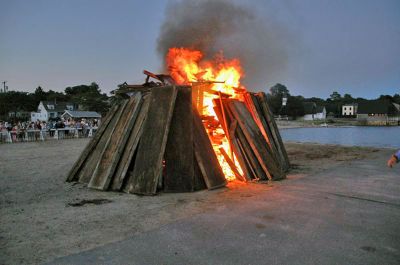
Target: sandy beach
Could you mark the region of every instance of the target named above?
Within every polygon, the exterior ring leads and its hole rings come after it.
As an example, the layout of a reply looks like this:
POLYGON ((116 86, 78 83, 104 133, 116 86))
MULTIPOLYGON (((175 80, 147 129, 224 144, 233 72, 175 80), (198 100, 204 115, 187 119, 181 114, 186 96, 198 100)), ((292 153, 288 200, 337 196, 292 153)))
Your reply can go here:
MULTIPOLYGON (((347 220, 345 216, 334 220, 340 223, 354 222, 354 228, 345 232, 357 242, 363 236, 360 230, 371 229, 372 238, 376 235, 382 236, 372 246, 369 238, 364 238, 366 244, 348 246, 344 254, 352 264, 373 264, 365 261, 387 261, 374 264, 392 264, 400 260, 400 248, 398 232, 400 223, 400 166, 391 170, 385 166, 386 159, 394 150, 387 149, 367 148, 312 144, 285 143, 293 168, 285 180, 279 182, 251 183, 232 182, 225 188, 209 191, 174 194, 163 193, 157 196, 145 197, 121 193, 90 190, 80 184, 64 182, 66 174, 89 139, 76 139, 44 142, 0 145, 0 240, 0 264, 40 264, 48 261, 54 264, 77 264, 94 253, 103 247, 112 249, 114 245, 129 239, 136 242, 139 237, 152 234, 166 227, 210 215, 228 210, 233 213, 246 209, 256 209, 262 203, 277 207, 273 217, 264 212, 265 219, 257 221, 249 212, 246 218, 254 218, 253 227, 264 237, 271 239, 293 233, 293 220, 303 220, 306 231, 328 232, 332 228, 308 226, 307 216, 313 220, 312 213, 302 211, 303 207, 308 207, 311 200, 315 200, 316 211, 321 211, 322 215, 318 218, 320 225, 332 222, 332 216, 344 214, 340 210, 359 202, 351 196, 370 200, 363 209, 378 213, 384 221, 393 220, 380 227, 380 222, 374 223, 347 220), (289 230, 283 232, 275 226, 269 224, 279 220, 279 227, 284 226, 289 230), (330 202, 328 208, 320 209, 319 200, 330 202), (305 196, 313 196, 303 204, 299 204, 305 196), (306 188, 309 192, 294 196, 293 192, 299 193, 306 188), (283 210, 287 205, 288 214, 286 219, 283 210), (343 205, 343 200, 349 200, 349 206, 343 205), (293 219, 294 212, 299 216, 293 219)), ((333 247, 329 238, 316 238, 316 245, 305 246, 309 252, 325 241, 328 248, 333 247)), ((275 261, 290 262, 286 256, 277 252, 275 261)), ((181 264, 191 260, 170 259, 166 264, 181 264)), ((313 233, 308 233, 301 236, 312 241, 313 233)), ((136 264, 149 264, 149 260, 139 260, 136 264)), ((86 264, 97 264, 95 260, 86 264)), ((351 217, 362 219, 367 216, 351 217)), ((350 242, 339 238, 345 244, 350 242)), ((321 251, 321 259, 326 251, 321 251)), ((244 235, 247 229, 242 227, 244 235)), ((339 259, 332 258, 331 262, 339 259)))

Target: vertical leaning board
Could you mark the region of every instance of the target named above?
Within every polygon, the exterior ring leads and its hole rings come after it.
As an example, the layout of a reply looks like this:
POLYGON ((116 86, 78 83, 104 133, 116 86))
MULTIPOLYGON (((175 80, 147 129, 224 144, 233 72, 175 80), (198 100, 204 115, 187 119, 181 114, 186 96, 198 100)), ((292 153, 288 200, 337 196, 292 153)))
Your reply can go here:
POLYGON ((279 179, 284 178, 284 174, 280 171, 279 165, 274 156, 269 146, 256 123, 252 118, 250 113, 243 102, 235 101, 229 101, 229 105, 232 112, 238 121, 238 123, 241 128, 242 129, 247 141, 248 141, 261 166, 267 175, 270 180, 275 179, 279 179))
POLYGON ((194 190, 194 184, 193 133, 192 91, 192 87, 177 87, 178 91, 173 115, 170 127, 165 154, 165 169, 163 177, 163 183, 164 191, 169 192, 190 192, 194 190))
POLYGON ((211 143, 200 117, 196 109, 193 109, 193 131, 194 137, 195 157, 205 182, 208 189, 213 189, 221 187, 227 184, 226 180, 211 143))
POLYGON ((146 92, 143 96, 143 102, 140 107, 137 119, 136 117, 134 126, 131 132, 127 143, 116 170, 111 187, 111 190, 120 191, 126 181, 127 177, 126 177, 129 167, 133 166, 133 161, 134 155, 137 149, 138 144, 143 131, 143 125, 145 120, 147 116, 150 100, 150 94, 146 92))
POLYGON ((72 167, 67 177, 66 181, 69 182, 77 180, 79 171, 80 171, 82 167, 85 163, 90 155, 97 145, 106 129, 117 111, 120 105, 116 104, 109 110, 109 111, 106 116, 102 121, 97 131, 94 136, 90 141, 72 167))
POLYGON ((119 104, 120 106, 116 114, 112 118, 110 122, 92 153, 90 155, 79 173, 79 182, 84 183, 89 183, 90 180, 100 158, 104 150, 104 147, 109 140, 115 129, 115 127, 123 112, 129 100, 124 100, 119 104))
POLYGON ((267 100, 265 93, 261 92, 256 94, 256 98, 257 98, 265 119, 269 126, 277 148, 279 154, 284 162, 286 171, 290 168, 290 162, 284 145, 278 128, 274 118, 273 114, 268 105, 267 100))
POLYGON ((118 163, 127 141, 130 133, 134 124, 142 102, 142 96, 140 92, 131 97, 123 113, 117 123, 113 133, 104 147, 104 150, 97 164, 90 181, 87 187, 103 190, 107 190, 111 181, 118 163))
POLYGON ((142 137, 141 137, 135 162, 134 167, 126 187, 126 192, 147 195, 152 195, 156 194, 158 181, 162 173, 162 162, 164 155, 165 148, 169 131, 170 124, 177 94, 177 88, 174 86, 167 86, 163 87, 155 87, 151 89, 150 104, 147 117, 143 129, 142 137))

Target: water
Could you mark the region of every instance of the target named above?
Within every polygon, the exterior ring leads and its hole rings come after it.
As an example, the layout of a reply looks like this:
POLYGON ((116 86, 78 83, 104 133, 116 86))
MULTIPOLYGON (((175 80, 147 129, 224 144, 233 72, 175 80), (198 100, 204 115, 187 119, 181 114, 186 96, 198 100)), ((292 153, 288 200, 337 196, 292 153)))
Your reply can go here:
POLYGON ((334 144, 352 146, 366 146, 377 147, 396 148, 400 148, 400 126, 390 127, 366 127, 356 126, 354 127, 333 127, 311 128, 280 129, 281 135, 284 141, 309 142, 325 144, 334 144))

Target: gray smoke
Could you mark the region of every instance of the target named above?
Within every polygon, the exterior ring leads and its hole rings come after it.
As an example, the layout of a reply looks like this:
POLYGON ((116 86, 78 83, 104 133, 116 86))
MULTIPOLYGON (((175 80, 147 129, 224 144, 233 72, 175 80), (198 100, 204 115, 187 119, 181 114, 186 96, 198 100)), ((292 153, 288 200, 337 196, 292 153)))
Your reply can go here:
MULTIPOLYGON (((245 71, 244 85, 250 90, 257 90, 264 89, 267 83, 280 77, 287 63, 287 48, 291 40, 288 30, 270 16, 266 15, 261 18, 249 7, 238 5, 226 0, 186 0, 169 2, 165 15, 165 20, 161 27, 157 50, 164 59, 170 47, 185 47, 198 49, 204 52, 206 59, 212 59, 216 52, 223 51, 226 58, 239 58, 245 71)), ((276 80, 271 82, 280 82, 276 80)))

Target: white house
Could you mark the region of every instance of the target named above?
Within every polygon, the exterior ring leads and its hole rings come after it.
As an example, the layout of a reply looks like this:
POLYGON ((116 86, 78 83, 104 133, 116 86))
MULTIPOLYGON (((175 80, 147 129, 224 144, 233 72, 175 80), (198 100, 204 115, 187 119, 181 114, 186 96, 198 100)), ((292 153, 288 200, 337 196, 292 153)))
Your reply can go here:
POLYGON ((326 108, 323 106, 317 106, 316 103, 312 102, 304 102, 303 105, 305 113, 305 114, 302 119, 310 121, 311 120, 319 120, 326 119, 327 111, 326 113, 326 108))
POLYGON ((314 120, 325 120, 327 115, 327 112, 325 107, 323 106, 317 106, 316 109, 316 114, 314 116, 314 120))
POLYGON ((38 112, 31 112, 31 121, 35 122, 35 121, 39 120, 40 121, 46 121, 46 122, 52 119, 60 118, 63 113, 67 110, 75 110, 77 106, 73 103, 69 102, 60 102, 44 101, 40 101, 37 111, 38 112))
POLYGON ((357 115, 358 105, 357 103, 350 103, 352 104, 348 104, 342 105, 342 116, 353 116, 357 115))

